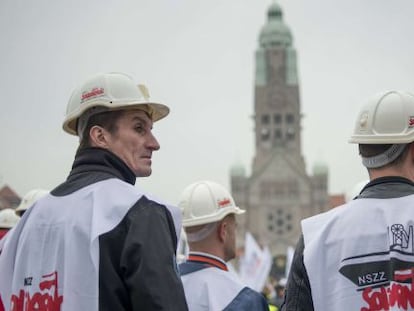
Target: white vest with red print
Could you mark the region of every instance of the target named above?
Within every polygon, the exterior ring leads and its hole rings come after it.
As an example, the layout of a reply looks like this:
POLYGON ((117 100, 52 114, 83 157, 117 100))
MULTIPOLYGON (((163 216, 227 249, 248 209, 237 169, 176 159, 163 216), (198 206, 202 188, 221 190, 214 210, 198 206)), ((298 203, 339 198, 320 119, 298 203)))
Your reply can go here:
POLYGON ((269 309, 267 302, 262 295, 241 283, 236 274, 228 270, 226 263, 221 259, 210 254, 199 252, 190 252, 188 260, 179 266, 189 310, 192 311, 217 311, 221 310, 228 311, 268 311, 269 309))
POLYGON ((304 262, 310 282, 315 311, 358 310, 364 311, 375 310, 414 310, 414 194, 405 197, 386 199, 358 199, 336 208, 326 213, 320 214, 302 221, 302 228, 304 236, 304 262))
MULTIPOLYGON (((28 311, 32 310, 57 311, 91 311, 98 310, 99 244, 99 236, 113 229, 123 218, 132 206, 143 194, 139 189, 118 179, 109 179, 88 186, 64 197, 56 197, 49 195, 41 199, 25 213, 23 217, 6 238, 0 257, 0 311, 28 311), (30 252, 30 260, 26 260, 30 252)), ((173 217, 176 232, 180 232, 181 221, 180 212, 177 208, 167 206, 173 217)))

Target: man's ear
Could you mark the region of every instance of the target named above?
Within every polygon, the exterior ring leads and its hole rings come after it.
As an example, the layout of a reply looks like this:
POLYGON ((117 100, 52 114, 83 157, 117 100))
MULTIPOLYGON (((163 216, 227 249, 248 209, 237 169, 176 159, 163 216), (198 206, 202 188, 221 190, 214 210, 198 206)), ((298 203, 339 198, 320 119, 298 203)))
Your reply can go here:
POLYGON ((92 148, 93 147, 108 148, 108 144, 109 132, 104 129, 103 127, 96 125, 95 125, 90 128, 89 133, 92 148))
POLYGON ((224 242, 225 239, 227 235, 227 222, 225 221, 221 221, 217 227, 218 233, 218 237, 220 241, 220 242, 224 242))
POLYGON ((412 142, 413 143, 409 143, 407 147, 408 149, 407 155, 405 160, 408 161, 410 162, 408 163, 414 163, 414 143, 412 142))
POLYGON ((408 147, 409 149, 409 153, 413 162, 414 162, 414 143, 412 143, 414 142, 410 143, 408 147))

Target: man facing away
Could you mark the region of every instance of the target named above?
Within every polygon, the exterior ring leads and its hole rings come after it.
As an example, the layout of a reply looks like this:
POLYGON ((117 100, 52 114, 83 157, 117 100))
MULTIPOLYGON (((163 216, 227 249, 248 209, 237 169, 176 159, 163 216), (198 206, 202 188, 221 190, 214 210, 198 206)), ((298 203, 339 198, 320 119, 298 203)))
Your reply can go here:
POLYGON ((302 221, 303 236, 297 246, 289 276, 283 310, 316 310, 320 311, 355 310, 414 310, 414 208, 414 95, 405 92, 389 91, 374 97, 363 106, 357 118, 354 132, 349 142, 358 144, 363 165, 368 169, 370 181, 355 199, 326 213, 320 214, 302 221))
POLYGON ((236 215, 246 212, 235 205, 233 198, 223 186, 211 181, 200 181, 190 185, 183 191, 179 203, 183 216, 183 222, 189 246, 189 254, 187 260, 179 266, 189 310, 194 311, 239 310, 237 311, 250 310, 260 311, 269 309, 264 297, 260 294, 242 284, 234 273, 229 272, 226 262, 235 258, 236 244, 236 215))
POLYGON ((151 156, 161 147, 152 133, 153 123, 166 116, 169 111, 168 107, 150 101, 148 91, 142 84, 138 86, 126 75, 119 72, 95 75, 75 90, 70 98, 63 127, 67 133, 79 136, 80 144, 70 173, 66 181, 30 207, 6 240, 0 259, 0 310, 62 310, 66 311, 121 310, 187 310, 182 284, 179 277, 175 260, 177 236, 181 226, 181 217, 178 208, 165 205, 146 195, 134 185, 137 178, 151 175, 151 156))

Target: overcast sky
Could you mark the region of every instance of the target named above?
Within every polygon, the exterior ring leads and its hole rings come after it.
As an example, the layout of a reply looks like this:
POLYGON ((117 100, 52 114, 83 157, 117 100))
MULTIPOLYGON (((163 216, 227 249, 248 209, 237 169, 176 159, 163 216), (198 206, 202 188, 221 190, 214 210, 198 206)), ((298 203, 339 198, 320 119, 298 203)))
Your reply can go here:
MULTIPOLYGON (((0 125, 0 186, 6 183, 22 195, 34 188, 51 189, 64 180, 69 172, 77 145, 77 138, 64 133, 61 127, 68 99, 74 87, 96 72, 121 71, 132 75, 137 83, 146 83, 152 98, 170 106, 171 116, 154 125, 154 131, 162 147, 153 157, 153 176, 138 181, 148 192, 176 204, 180 193, 187 184, 200 179, 216 180, 229 188, 229 170, 234 163, 242 163, 249 174, 254 151, 253 125, 254 55, 260 30, 266 21, 266 11, 272 1, 209 0, 123 0, 115 1, 93 0, 35 0, 0 0, 0 92, 1 98, 0 125)), ((292 31, 297 52, 303 120, 302 125, 302 150, 309 174, 317 161, 324 161, 329 167, 329 193, 343 193, 368 176, 360 163, 356 147, 347 143, 359 108, 366 98, 379 91, 396 88, 414 91, 414 2, 410 0, 280 0, 285 22, 292 31)))

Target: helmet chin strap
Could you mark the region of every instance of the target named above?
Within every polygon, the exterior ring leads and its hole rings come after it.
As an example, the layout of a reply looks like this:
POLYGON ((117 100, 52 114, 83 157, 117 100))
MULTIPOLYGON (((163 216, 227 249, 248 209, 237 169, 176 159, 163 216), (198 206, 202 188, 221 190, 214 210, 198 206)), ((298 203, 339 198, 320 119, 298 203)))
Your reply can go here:
POLYGON ((408 144, 394 144, 388 149, 384 152, 378 155, 370 157, 362 157, 362 161, 363 165, 367 168, 378 168, 390 163, 396 159, 405 149, 408 144))
POLYGON ((186 233, 188 243, 189 242, 196 242, 200 241, 204 239, 212 233, 217 226, 219 222, 212 222, 214 223, 209 223, 207 224, 201 229, 195 232, 190 233, 186 233))

